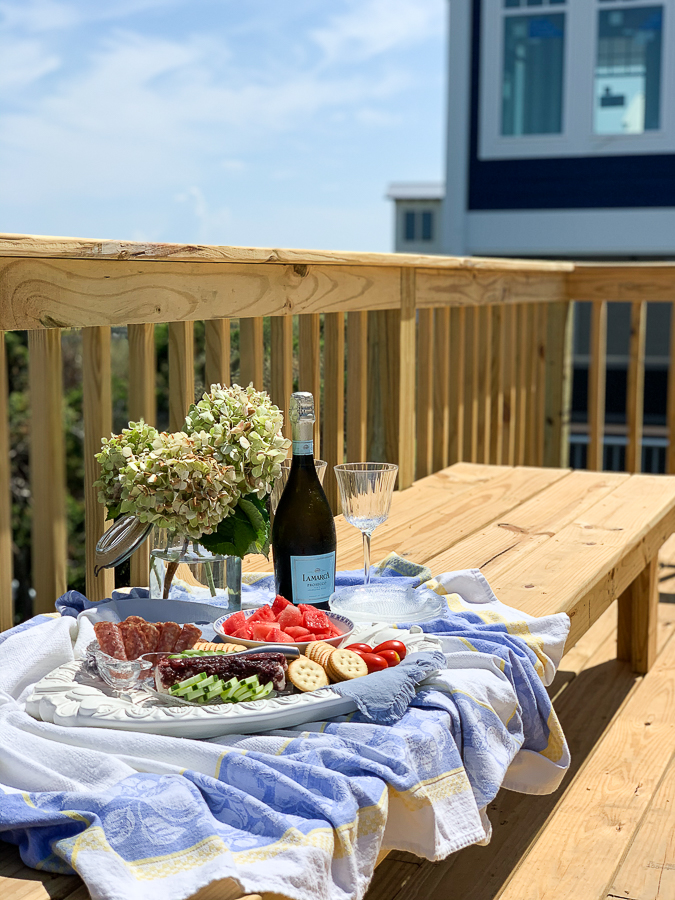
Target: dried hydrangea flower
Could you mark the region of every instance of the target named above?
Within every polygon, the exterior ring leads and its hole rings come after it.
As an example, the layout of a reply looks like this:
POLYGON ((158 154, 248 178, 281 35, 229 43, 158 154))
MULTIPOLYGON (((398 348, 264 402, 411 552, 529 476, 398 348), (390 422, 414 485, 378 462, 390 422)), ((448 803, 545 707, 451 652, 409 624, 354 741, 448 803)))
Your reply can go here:
POLYGON ((99 488, 98 499, 104 505, 114 508, 119 505, 122 494, 122 486, 120 480, 120 472, 128 464, 129 460, 141 453, 153 449, 159 441, 159 431, 141 420, 137 422, 130 422, 128 428, 123 429, 121 434, 102 439, 102 450, 94 456, 100 465, 100 476, 94 486, 99 488))
POLYGON ((258 391, 250 384, 246 389, 234 384, 228 388, 215 383, 188 412, 184 426, 186 434, 198 441, 209 441, 217 460, 235 468, 238 487, 242 495, 255 492, 260 499, 270 492, 274 481, 279 475, 281 462, 286 458, 290 442, 282 436, 283 414, 264 391, 258 391))

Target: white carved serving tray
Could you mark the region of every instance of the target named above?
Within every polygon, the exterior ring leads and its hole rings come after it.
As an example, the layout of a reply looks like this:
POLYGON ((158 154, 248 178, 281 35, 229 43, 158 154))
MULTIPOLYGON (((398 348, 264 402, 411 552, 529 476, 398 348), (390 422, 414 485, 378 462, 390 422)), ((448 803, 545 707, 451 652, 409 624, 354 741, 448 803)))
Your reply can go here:
POLYGON ((140 689, 134 689, 123 694, 114 692, 86 671, 84 660, 77 660, 60 666, 35 684, 26 704, 26 711, 36 719, 64 726, 101 727, 199 739, 234 733, 245 734, 284 728, 346 714, 356 709, 354 701, 329 690, 286 695, 252 702, 198 706, 171 706, 140 689))

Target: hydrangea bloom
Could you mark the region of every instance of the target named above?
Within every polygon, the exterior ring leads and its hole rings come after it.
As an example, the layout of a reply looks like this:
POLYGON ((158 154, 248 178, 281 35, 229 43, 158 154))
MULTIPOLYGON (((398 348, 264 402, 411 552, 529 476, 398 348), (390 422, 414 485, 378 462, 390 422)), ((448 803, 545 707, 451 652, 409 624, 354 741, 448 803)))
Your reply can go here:
POLYGON ((245 389, 237 385, 226 387, 216 384, 195 404, 191 406, 185 421, 185 432, 195 440, 209 442, 218 461, 233 466, 236 472, 237 485, 242 495, 255 492, 261 500, 271 490, 273 481, 280 475, 280 463, 286 458, 290 442, 282 436, 283 414, 264 391, 257 391, 251 384, 245 389))
POLYGON ((96 458, 100 465, 100 477, 95 484, 99 489, 98 500, 113 510, 119 506, 122 495, 122 484, 120 480, 120 473, 132 457, 161 446, 160 436, 156 428, 141 420, 137 422, 130 422, 128 428, 123 429, 121 434, 102 439, 102 448, 100 453, 96 454, 96 458))

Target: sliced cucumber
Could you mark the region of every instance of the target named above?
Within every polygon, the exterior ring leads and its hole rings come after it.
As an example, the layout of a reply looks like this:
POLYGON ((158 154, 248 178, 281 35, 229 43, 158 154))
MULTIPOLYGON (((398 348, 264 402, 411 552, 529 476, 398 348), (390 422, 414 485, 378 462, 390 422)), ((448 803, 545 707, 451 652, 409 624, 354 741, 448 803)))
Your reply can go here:
POLYGON ((224 683, 221 693, 221 698, 226 701, 231 699, 231 697, 234 692, 239 686, 239 681, 234 677, 224 683))
POLYGON ((222 681, 218 680, 215 684, 211 686, 205 694, 206 699, 211 700, 217 697, 221 694, 223 685, 222 681))
POLYGON ((191 701, 198 700, 204 696, 204 692, 200 686, 194 686, 191 690, 181 695, 183 699, 189 700, 191 701))
POLYGON ((170 693, 179 695, 190 689, 195 685, 206 680, 206 673, 199 673, 199 674, 191 677, 173 685, 170 689, 170 693))
POLYGON ((251 695, 250 700, 257 700, 262 699, 267 696, 272 692, 273 686, 272 682, 268 682, 267 684, 261 686, 251 695))

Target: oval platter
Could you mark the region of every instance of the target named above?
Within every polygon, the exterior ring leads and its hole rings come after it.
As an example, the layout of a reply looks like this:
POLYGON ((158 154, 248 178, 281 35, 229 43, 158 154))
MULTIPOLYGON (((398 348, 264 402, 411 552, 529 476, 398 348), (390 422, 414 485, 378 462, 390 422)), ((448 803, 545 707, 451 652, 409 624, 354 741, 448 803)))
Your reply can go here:
POLYGON ((69 727, 101 727, 196 739, 210 738, 228 734, 247 734, 290 727, 346 714, 356 709, 356 702, 329 689, 299 694, 286 695, 247 703, 194 706, 172 706, 167 702, 156 699, 141 689, 134 689, 123 694, 110 691, 97 679, 88 674, 83 660, 76 660, 60 666, 35 684, 26 702, 26 711, 36 719, 69 727))

